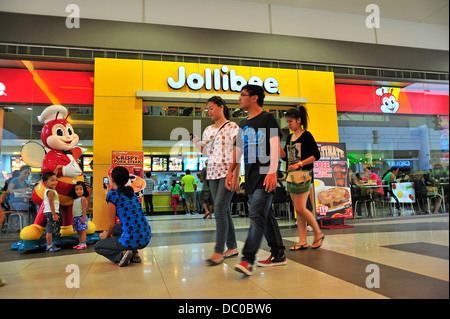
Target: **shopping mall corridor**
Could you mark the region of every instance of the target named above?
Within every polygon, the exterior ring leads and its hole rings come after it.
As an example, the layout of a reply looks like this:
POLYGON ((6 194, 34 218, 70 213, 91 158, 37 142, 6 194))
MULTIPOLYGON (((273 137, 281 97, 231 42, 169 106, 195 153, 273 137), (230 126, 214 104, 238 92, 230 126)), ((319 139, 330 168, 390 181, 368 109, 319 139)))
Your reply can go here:
MULTIPOLYGON (((206 266, 204 260, 212 256, 215 238, 215 222, 197 215, 160 216, 148 217, 153 233, 150 244, 141 251, 142 263, 120 268, 103 257, 96 254, 92 244, 86 250, 78 251, 68 247, 57 253, 42 252, 22 253, 8 249, 18 238, 18 233, 1 234, 0 243, 0 278, 7 283, 0 288, 0 299, 36 298, 49 299, 57 298, 80 299, 144 298, 157 299, 395 299, 449 299, 449 221, 448 214, 347 221, 354 228, 324 230, 326 237, 322 249, 287 252, 288 265, 268 268, 257 268, 251 276, 246 277, 232 269, 240 259, 236 257, 227 259, 220 266, 206 266)), ((279 220, 287 249, 297 241, 297 231, 293 220, 279 220)), ((244 244, 249 223, 248 218, 234 218, 240 252, 244 244)), ((264 240, 258 259, 266 259, 269 255, 267 244, 264 240)), ((310 232, 308 239, 311 243, 313 237, 310 232)))

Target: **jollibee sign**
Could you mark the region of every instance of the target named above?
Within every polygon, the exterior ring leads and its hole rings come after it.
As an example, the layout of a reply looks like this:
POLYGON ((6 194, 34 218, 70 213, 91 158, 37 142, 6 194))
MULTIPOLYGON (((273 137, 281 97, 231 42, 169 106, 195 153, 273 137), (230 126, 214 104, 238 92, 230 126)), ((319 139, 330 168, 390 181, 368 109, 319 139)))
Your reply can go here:
POLYGON ((192 90, 196 91, 203 88, 209 91, 213 89, 217 91, 221 90, 225 91, 240 92, 243 86, 250 84, 262 86, 267 93, 272 94, 280 94, 281 92, 278 88, 278 81, 273 77, 268 77, 263 80, 263 79, 257 76, 252 76, 247 80, 244 76, 237 74, 236 70, 232 69, 225 65, 221 67, 212 69, 208 67, 204 69, 204 74, 197 73, 193 72, 186 76, 186 68, 183 66, 179 66, 177 79, 171 76, 167 77, 167 82, 170 88, 177 90, 181 89, 186 85, 192 90))

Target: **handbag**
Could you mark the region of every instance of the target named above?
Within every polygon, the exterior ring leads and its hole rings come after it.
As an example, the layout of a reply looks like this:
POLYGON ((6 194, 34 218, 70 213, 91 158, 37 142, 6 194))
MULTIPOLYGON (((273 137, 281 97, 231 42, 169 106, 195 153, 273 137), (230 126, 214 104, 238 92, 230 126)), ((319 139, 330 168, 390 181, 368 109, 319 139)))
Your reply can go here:
MULTIPOLYGON (((302 194, 307 192, 310 190, 312 178, 310 172, 311 171, 299 169, 301 170, 288 171, 286 179, 287 185, 287 192, 295 194, 302 194)), ((292 165, 290 157, 292 146, 292 137, 291 135, 290 147, 288 155, 288 166, 292 165)))

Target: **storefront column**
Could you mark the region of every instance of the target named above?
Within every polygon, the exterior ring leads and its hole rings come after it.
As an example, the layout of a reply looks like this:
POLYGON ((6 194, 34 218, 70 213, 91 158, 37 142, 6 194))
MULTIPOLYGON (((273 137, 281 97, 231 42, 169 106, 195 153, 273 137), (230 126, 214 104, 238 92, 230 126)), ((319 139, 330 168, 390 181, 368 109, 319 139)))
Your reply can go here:
POLYGON ((108 171, 111 166, 111 151, 116 150, 142 151, 142 139, 143 135, 142 120, 142 100, 135 97, 135 93, 142 85, 142 61, 96 59, 95 64, 94 120, 93 137, 93 220, 96 226, 96 230, 106 230, 109 222, 105 191, 103 187, 103 177, 108 176, 108 171))
POLYGON ((335 91, 334 73, 317 71, 299 70, 298 74, 299 96, 308 97, 308 103, 305 105, 307 109, 309 118, 308 129, 313 135, 317 142, 339 142, 339 136, 336 104, 335 91))

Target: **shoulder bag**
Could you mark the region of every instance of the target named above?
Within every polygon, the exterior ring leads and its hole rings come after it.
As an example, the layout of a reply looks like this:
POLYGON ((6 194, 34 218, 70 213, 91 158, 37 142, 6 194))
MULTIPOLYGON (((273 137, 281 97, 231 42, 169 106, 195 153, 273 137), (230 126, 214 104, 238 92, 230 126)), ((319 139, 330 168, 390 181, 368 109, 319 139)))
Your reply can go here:
MULTIPOLYGON (((303 170, 301 169, 288 171, 286 179, 287 185, 287 192, 295 194, 302 194, 307 192, 310 190, 312 177, 311 176, 311 172, 307 170, 303 170)), ((288 156, 288 168, 291 164, 291 159, 292 141, 292 137, 291 135, 290 146, 288 156)))

